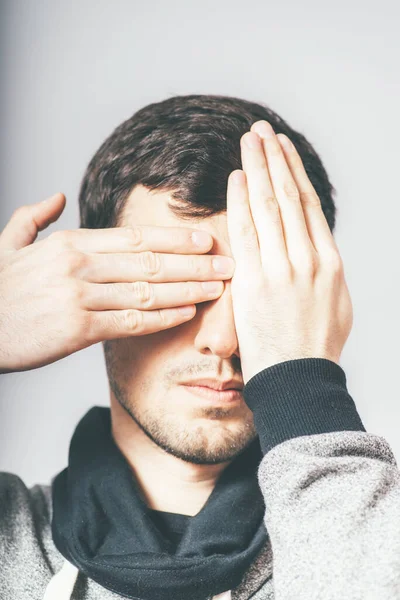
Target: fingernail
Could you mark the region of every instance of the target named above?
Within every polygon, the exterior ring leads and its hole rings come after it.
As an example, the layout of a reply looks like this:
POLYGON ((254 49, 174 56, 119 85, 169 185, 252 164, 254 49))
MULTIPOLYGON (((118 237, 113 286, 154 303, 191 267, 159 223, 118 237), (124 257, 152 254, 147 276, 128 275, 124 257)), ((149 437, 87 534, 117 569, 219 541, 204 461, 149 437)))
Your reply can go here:
POLYGON ((211 236, 207 232, 201 231, 195 231, 197 232, 193 232, 191 236, 193 241, 195 245, 202 247, 207 246, 209 246, 211 241, 211 236))
POLYGON ((250 132, 245 135, 243 139, 245 143, 249 148, 254 149, 259 148, 261 145, 261 141, 259 136, 254 132, 250 132))
POLYGON ((213 259, 213 267, 216 272, 225 274, 232 273, 234 269, 234 261, 232 258, 228 257, 221 257, 213 259))
POLYGON ((271 125, 265 121, 260 121, 255 123, 252 127, 252 131, 258 133, 261 137, 266 138, 270 138, 274 136, 274 131, 271 125))
POLYGON ((245 183, 245 176, 244 172, 240 170, 235 170, 237 171, 232 172, 230 176, 231 181, 236 185, 241 185, 245 183))
POLYGON ((290 150, 293 148, 293 145, 290 139, 283 134, 279 135, 279 140, 284 147, 285 149, 290 150))

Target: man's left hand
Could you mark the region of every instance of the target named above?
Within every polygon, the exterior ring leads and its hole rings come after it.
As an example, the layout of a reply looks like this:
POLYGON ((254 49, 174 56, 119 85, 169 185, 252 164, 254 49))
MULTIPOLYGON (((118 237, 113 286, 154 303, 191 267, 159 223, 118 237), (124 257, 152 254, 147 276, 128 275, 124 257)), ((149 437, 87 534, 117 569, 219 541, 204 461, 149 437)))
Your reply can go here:
POLYGON ((353 321, 352 305, 344 274, 342 260, 321 206, 320 200, 306 173, 300 157, 290 139, 282 134, 276 135, 267 121, 257 121, 241 139, 242 169, 234 171, 229 175, 227 193, 227 223, 235 270, 231 283, 232 301, 244 383, 260 371, 279 362, 302 358, 325 358, 338 363, 344 345, 350 333, 353 321))

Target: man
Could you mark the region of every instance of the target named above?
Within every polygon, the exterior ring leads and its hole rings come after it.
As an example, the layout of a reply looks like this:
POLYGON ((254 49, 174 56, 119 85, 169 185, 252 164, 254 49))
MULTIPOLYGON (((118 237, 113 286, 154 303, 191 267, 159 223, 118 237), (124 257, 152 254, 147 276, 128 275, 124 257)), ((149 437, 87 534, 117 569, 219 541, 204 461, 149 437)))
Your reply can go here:
POLYGON ((38 232, 62 213, 66 199, 59 193, 46 203, 18 209, 1 234, 0 294, 2 305, 0 364, 2 373, 39 367, 102 340, 110 389, 110 408, 94 407, 80 420, 71 440, 68 466, 47 485, 26 486, 16 475, 5 473, 0 476, 1 596, 8 599, 108 599, 124 597, 143 600, 270 599, 400 599, 400 480, 394 455, 385 439, 366 431, 346 387, 346 376, 338 361, 352 326, 352 308, 341 259, 332 235, 335 222, 333 190, 320 159, 306 140, 267 107, 235 98, 201 95, 176 97, 143 108, 116 129, 89 163, 80 192, 81 231, 58 232, 33 245, 38 232))

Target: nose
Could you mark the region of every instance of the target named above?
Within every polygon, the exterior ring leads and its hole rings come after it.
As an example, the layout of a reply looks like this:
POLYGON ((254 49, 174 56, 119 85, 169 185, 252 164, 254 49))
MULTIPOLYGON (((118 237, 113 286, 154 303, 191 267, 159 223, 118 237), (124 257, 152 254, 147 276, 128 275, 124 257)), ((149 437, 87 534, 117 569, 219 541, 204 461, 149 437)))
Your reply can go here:
POLYGON ((231 281, 224 281, 224 289, 222 294, 215 300, 205 302, 197 305, 196 309, 197 313, 194 319, 198 324, 195 336, 195 346, 197 350, 203 354, 214 354, 222 358, 229 358, 233 355, 239 356, 238 343, 234 320, 231 292, 231 281))

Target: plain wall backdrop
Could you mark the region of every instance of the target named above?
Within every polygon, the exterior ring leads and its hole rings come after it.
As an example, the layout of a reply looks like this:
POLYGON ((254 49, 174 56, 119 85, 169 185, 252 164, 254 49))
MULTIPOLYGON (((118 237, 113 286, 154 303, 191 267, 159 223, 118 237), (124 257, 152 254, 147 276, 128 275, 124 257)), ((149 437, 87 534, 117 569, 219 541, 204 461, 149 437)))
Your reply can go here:
MULTIPOLYGON (((0 3, 1 85, 0 231, 18 206, 39 201, 60 190, 66 194, 68 204, 59 220, 37 236, 39 241, 55 230, 79 228, 77 195, 84 170, 95 151, 112 130, 142 106, 178 94, 224 94, 266 103, 309 139, 321 156, 337 192, 337 224, 334 235, 341 253, 354 310, 354 324, 340 360, 346 374, 348 387, 367 430, 385 437, 400 460, 399 321, 400 291, 398 277, 400 199, 399 178, 400 37, 398 33, 400 10, 397 0, 332 2, 284 0, 210 1, 70 1, 66 2, 9 0, 0 3)), ((0 471, 16 472, 28 485, 47 482, 67 464, 69 440, 79 419, 93 405, 108 405, 109 393, 101 343, 40 369, 0 376, 0 471)))

